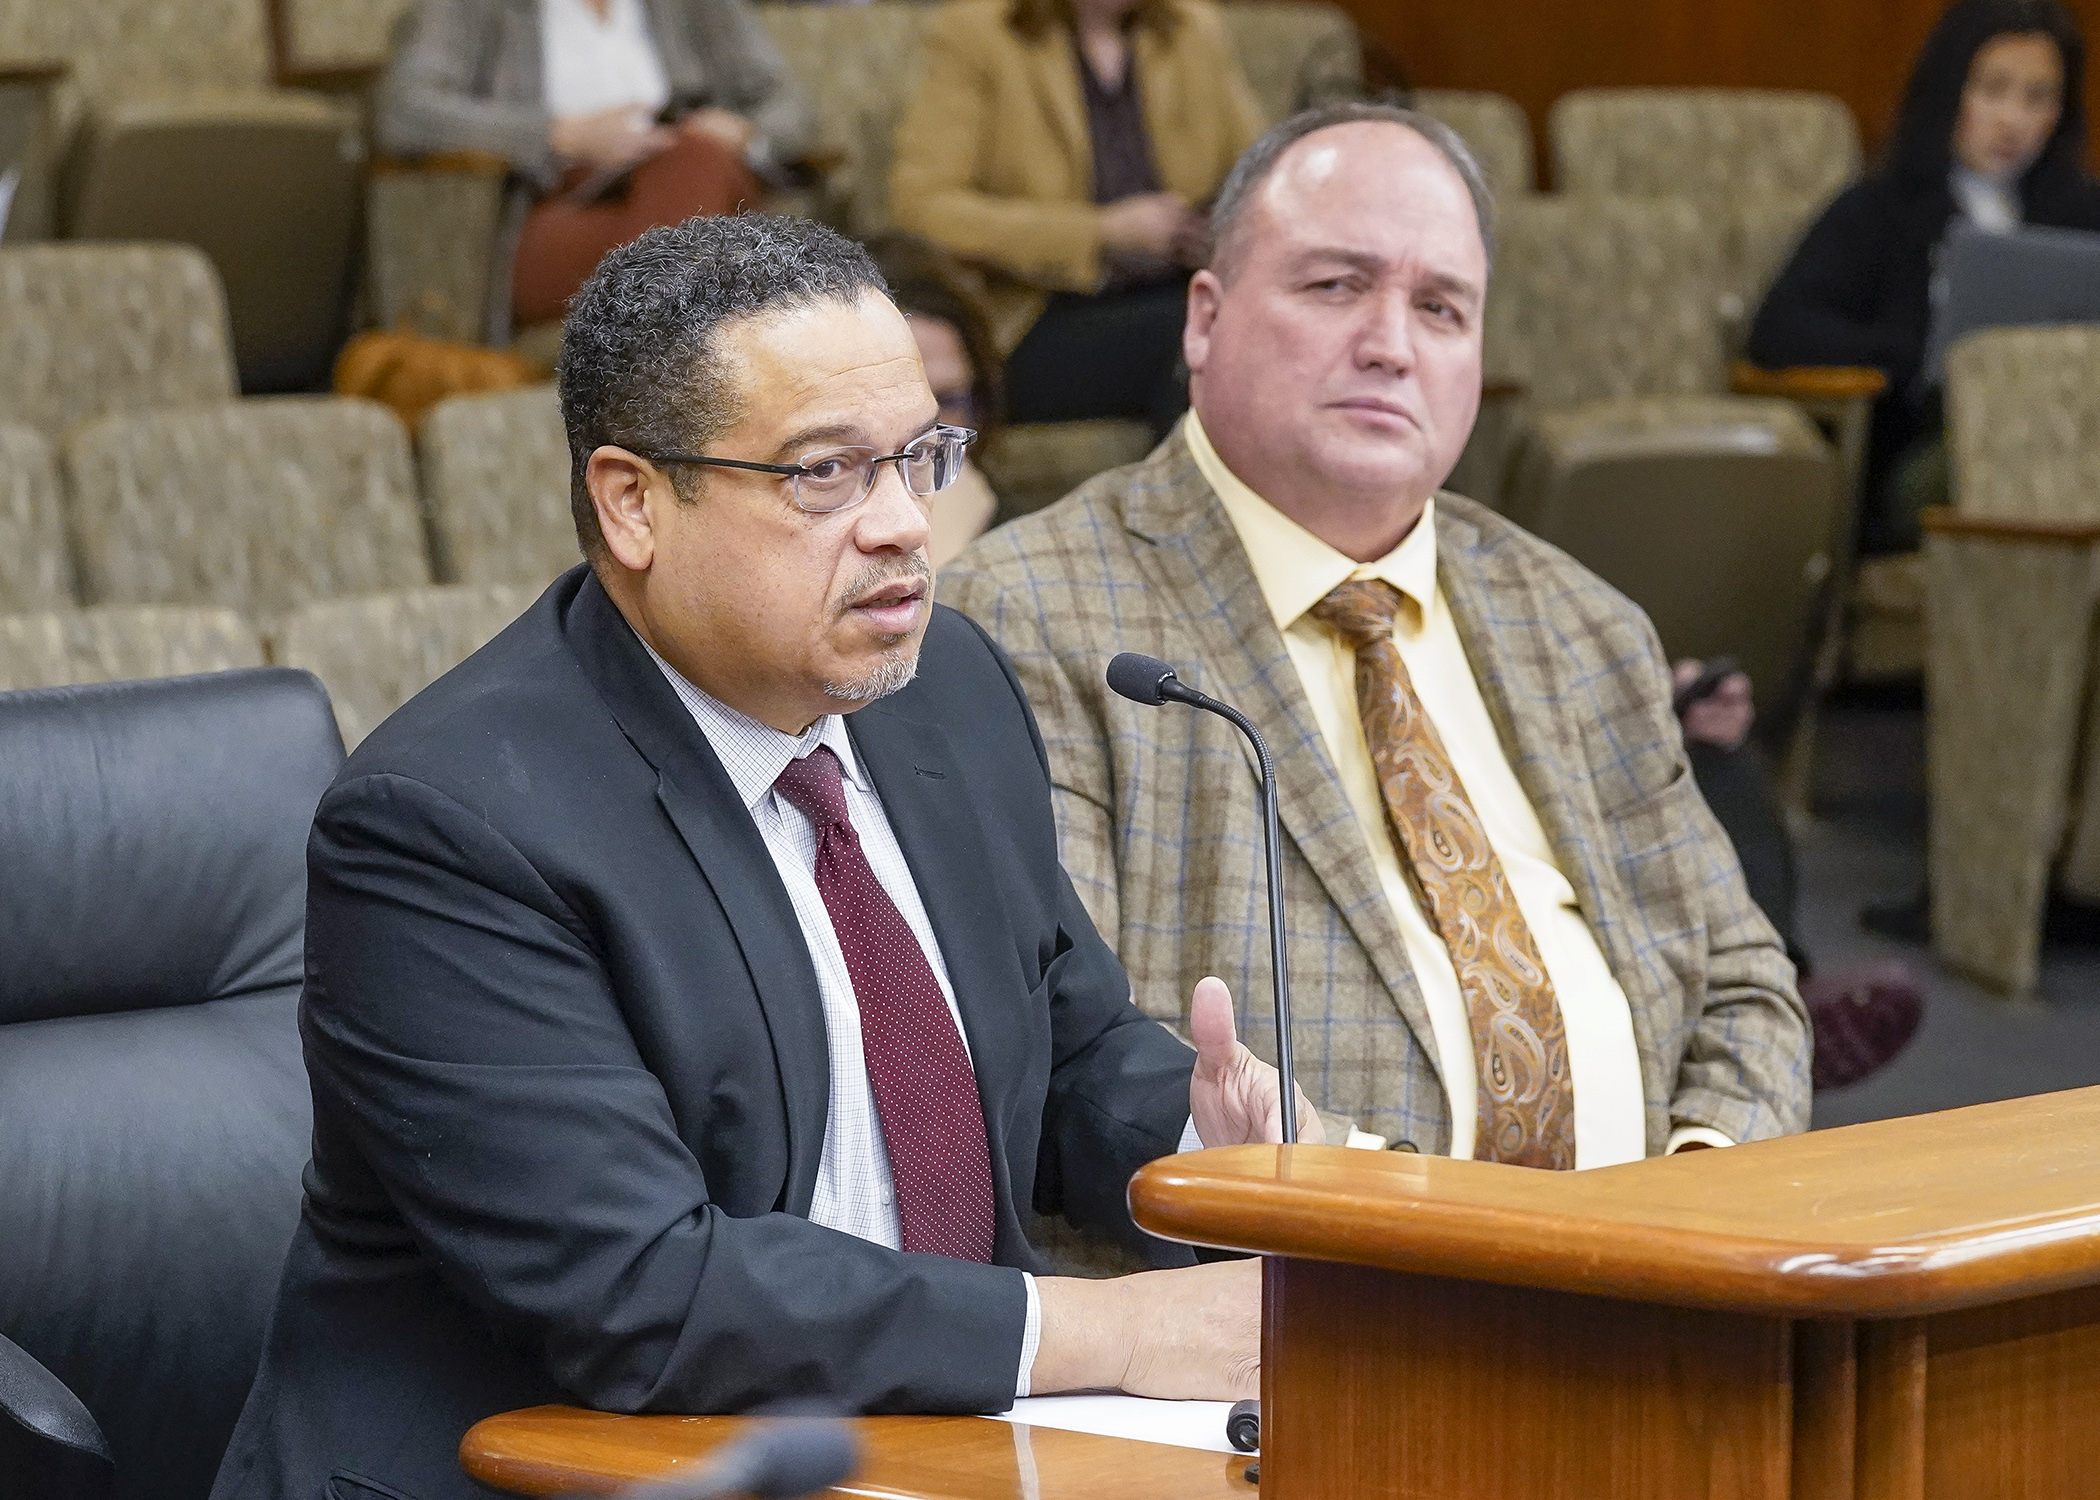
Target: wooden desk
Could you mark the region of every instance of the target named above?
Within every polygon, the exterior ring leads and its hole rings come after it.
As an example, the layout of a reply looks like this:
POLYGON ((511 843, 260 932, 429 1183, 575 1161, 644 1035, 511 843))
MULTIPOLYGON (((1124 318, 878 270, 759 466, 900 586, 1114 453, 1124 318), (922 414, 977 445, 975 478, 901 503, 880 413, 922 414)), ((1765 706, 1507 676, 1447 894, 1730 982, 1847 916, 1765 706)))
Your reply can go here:
MULTIPOLYGON (((867 1417, 854 1422, 862 1441, 863 1468, 850 1482, 825 1494, 897 1500, 1255 1500, 1256 1489, 1243 1479, 1248 1457, 967 1417, 867 1417)), ((462 1464, 474 1479, 519 1494, 610 1493, 636 1481, 666 1478, 737 1435, 747 1419, 731 1417, 620 1416, 548 1405, 491 1417, 472 1428, 461 1445, 462 1464)))
POLYGON ((1576 1174, 1322 1147, 1244 1147, 1164 1159, 1140 1172, 1130 1191, 1138 1221, 1157 1235, 1268 1254, 1264 1357, 1264 1490, 1285 1500, 1346 1496, 1422 1500, 1684 1500, 2052 1500, 2100 1493, 2100 1089, 2088 1089, 1576 1174))

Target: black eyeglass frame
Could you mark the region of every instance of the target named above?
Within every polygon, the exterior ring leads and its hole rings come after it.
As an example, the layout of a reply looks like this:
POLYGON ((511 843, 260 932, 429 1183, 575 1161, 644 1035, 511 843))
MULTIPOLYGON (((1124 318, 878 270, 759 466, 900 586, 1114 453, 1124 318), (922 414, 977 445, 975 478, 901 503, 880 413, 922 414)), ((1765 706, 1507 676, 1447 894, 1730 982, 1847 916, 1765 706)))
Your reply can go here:
MULTIPOLYGON (((792 504, 809 514, 822 515, 835 514, 862 504, 872 494, 878 468, 885 463, 899 463, 899 476, 909 493, 919 496, 901 467, 903 462, 918 457, 910 448, 933 436, 955 439, 963 451, 978 437, 977 430, 940 422, 898 453, 873 457, 868 464, 869 480, 857 498, 827 509, 814 510, 800 502, 799 485, 792 491, 792 504)), ((634 450, 640 456, 655 464, 691 464, 766 473, 794 479, 812 476, 814 468, 807 464, 782 465, 677 452, 655 453, 634 450)), ((871 451, 854 445, 846 445, 809 456, 840 452, 871 451)), ((961 474, 961 461, 947 484, 924 493, 930 495, 946 488, 961 474)))

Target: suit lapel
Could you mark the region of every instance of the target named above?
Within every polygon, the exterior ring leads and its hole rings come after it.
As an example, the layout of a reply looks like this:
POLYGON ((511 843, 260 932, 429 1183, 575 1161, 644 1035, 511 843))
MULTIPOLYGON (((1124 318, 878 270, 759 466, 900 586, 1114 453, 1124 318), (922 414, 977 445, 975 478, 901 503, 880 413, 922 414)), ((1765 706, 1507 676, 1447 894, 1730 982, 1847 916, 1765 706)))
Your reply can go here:
POLYGON ((976 810, 969 803, 969 784, 940 726, 914 719, 881 702, 850 715, 846 722, 863 763, 873 781, 932 925, 968 1042, 988 1134, 997 1203, 1026 1202, 1030 1184, 1017 1196, 1008 1171, 1004 1120, 1015 1093, 1020 1064, 1014 1044, 1024 1034, 1011 1023, 1016 998, 1011 923, 1001 908, 976 810))
POLYGON ((1441 506, 1438 531, 1438 577, 1484 702, 1520 784, 1538 816, 1556 860, 1629 1003, 1637 1046, 1644 1061, 1657 1055, 1649 1008, 1635 1002, 1638 978, 1618 880, 1601 855, 1602 814, 1585 758, 1572 736, 1566 652, 1553 650, 1553 636, 1540 625, 1552 612, 1510 548, 1484 545, 1478 528, 1441 506))
MULTIPOLYGON (((1276 762, 1281 823, 1366 954, 1427 1058, 1438 1059, 1432 1027, 1362 829, 1344 792, 1296 670, 1235 529, 1177 433, 1150 465, 1163 483, 1134 493, 1127 520, 1133 530, 1155 545, 1139 561, 1188 627, 1199 652, 1196 662, 1175 664, 1186 681, 1246 712, 1267 739, 1276 762)), ((1251 775, 1259 773, 1250 748, 1245 750, 1251 775)))
MULTIPOLYGON (((762 838, 729 777, 660 670, 594 578, 586 577, 567 613, 565 628, 570 644, 623 733, 658 773, 658 800, 695 859, 733 929, 770 1030, 788 1118, 790 1170, 783 1204, 789 1212, 806 1215, 813 1197, 828 1113, 829 1053, 817 976, 790 900, 762 838)), ((696 967, 695 984, 705 984, 705 970, 696 967)))

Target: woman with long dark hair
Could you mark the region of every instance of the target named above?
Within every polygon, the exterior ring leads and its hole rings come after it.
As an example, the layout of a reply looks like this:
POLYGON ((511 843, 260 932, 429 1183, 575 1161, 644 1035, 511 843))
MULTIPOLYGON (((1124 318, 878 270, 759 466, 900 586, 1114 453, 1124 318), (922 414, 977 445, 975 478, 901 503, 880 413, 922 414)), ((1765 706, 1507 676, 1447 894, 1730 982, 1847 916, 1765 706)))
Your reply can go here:
POLYGON ((1877 410, 1869 457, 1861 546, 1868 554, 1911 550, 1918 545, 1917 510, 1945 490, 1939 392, 1924 385, 1924 353, 1935 301, 1934 266, 1937 252, 1957 216, 1991 233, 2032 225, 2100 230, 2100 185, 2085 172, 2084 45, 2074 20, 2058 0, 1957 0, 1942 16, 1918 57, 1887 154, 1880 167, 1833 202, 1806 237, 1764 300, 1751 331, 1747 353, 1761 366, 1846 365, 1878 368, 1890 381, 1877 410))

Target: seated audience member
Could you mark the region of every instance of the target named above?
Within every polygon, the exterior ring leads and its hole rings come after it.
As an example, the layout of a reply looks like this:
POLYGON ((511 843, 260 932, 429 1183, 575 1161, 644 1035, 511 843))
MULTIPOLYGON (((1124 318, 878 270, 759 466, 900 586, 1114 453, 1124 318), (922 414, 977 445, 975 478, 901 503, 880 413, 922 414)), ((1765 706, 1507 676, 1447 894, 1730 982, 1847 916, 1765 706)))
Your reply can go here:
MULTIPOLYGON (((1722 678, 1710 694, 1680 705, 1680 717, 1690 768, 1702 795, 1736 851, 1750 896, 1777 930, 1799 977, 1799 990, 1811 1021, 1814 1043, 1813 1083, 1816 1089, 1844 1087, 1868 1077, 1890 1063, 1912 1039, 1923 1017, 1923 996, 1915 979, 1901 963, 1883 962, 1816 968, 1802 943, 1797 916, 1798 871, 1793 839, 1770 785, 1761 754, 1749 737, 1756 716, 1749 676, 1736 671, 1722 678)), ((1673 667, 1673 686, 1681 695, 1700 680, 1704 663, 1686 659, 1673 667)))
POLYGON ((892 179, 892 208, 901 227, 933 240, 982 270, 996 338, 1007 355, 1008 415, 1017 423, 1134 416, 1164 433, 1187 403, 1178 368, 1187 270, 1201 261, 1205 227, 1199 211, 1261 125, 1217 11, 1207 0, 956 0, 928 16, 924 78, 898 129, 892 179))
POLYGON ((930 600, 925 500, 953 477, 961 443, 939 420, 907 327, 863 249, 806 220, 732 215, 655 230, 609 255, 571 305, 559 374, 579 538, 587 556, 505 632, 366 738, 320 804, 311 841, 303 1033, 314 1098, 314 1157, 264 1360, 214 1494, 320 1496, 341 1473, 375 1493, 467 1498, 455 1448, 469 1424, 498 1410, 556 1400, 627 1412, 729 1412, 793 1395, 888 1412, 994 1412, 1024 1393, 1105 1386, 1170 1397, 1245 1397, 1258 1386, 1260 1271, 1251 1261, 1204 1265, 1131 1225, 1124 1190, 1137 1165, 1188 1145, 1280 1138, 1276 1074, 1233 1040, 1231 1001, 1215 979, 1193 1000, 1196 1052, 1144 1017, 1059 865, 1047 770, 1021 690, 983 632, 930 600), (1023 1219, 1032 1209, 1100 1227, 1172 1268, 1101 1283, 1038 1278, 1023 1219))
POLYGON ((807 106, 785 65, 745 0, 421 0, 406 16, 377 95, 375 130, 382 149, 402 155, 478 149, 508 161, 516 182, 506 219, 509 264, 494 281, 501 303, 491 310, 491 336, 554 320, 606 251, 654 226, 758 205, 765 186, 804 150, 810 126, 807 106))
POLYGON ((1945 503, 1947 488, 1939 391, 1928 386, 1923 360, 1936 297, 1933 268, 1936 250, 1956 218, 1999 233, 2026 224, 2100 230, 2100 188, 2084 169, 2083 42, 2070 14, 2057 0, 1958 0, 1945 11, 1917 60, 1887 155, 1879 168, 1837 198, 1813 226, 1767 295, 1751 329, 1746 352, 1761 366, 1842 365, 1877 367, 1890 384, 1877 407, 1868 457, 1862 548, 1869 553, 1909 552, 1919 545, 1918 514, 1928 505, 1945 503))
MULTIPOLYGON (((979 445, 995 439, 1002 424, 1004 405, 999 362, 986 319, 959 267, 937 246, 916 236, 891 232, 868 242, 868 248, 887 282, 891 298, 904 313, 944 423, 976 431, 979 445)), ((991 525, 999 501, 977 467, 965 456, 961 471, 950 485, 932 498, 928 557, 937 572, 991 525)))
POLYGON ((1480 397, 1491 205, 1477 166, 1456 136, 1433 119, 1383 105, 1309 111, 1271 130, 1236 165, 1213 210, 1213 261, 1192 280, 1186 338, 1193 410, 1160 450, 981 540, 942 579, 942 593, 1007 649, 1036 710, 1049 754, 1066 866, 1149 1010, 1175 1024, 1185 976, 1223 975, 1256 1010, 1268 987, 1256 777, 1232 730, 1207 715, 1124 703, 1102 683, 1105 664, 1123 649, 1156 655, 1260 724, 1278 760, 1300 1080, 1320 1106, 1418 1150, 1553 1168, 1590 1167, 1804 1129, 1811 1090, 1807 1025, 1780 939, 1749 897, 1735 856, 1689 776, 1667 667, 1646 617, 1577 563, 1481 506, 1437 490, 1466 445, 1480 397))

